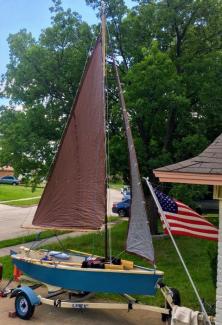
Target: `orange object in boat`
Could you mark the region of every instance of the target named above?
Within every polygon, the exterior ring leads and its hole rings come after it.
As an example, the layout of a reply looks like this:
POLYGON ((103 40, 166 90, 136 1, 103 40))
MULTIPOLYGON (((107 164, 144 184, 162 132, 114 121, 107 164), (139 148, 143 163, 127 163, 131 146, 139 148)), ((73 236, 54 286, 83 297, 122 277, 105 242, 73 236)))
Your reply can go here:
POLYGON ((3 271, 3 266, 0 262, 0 283, 2 281, 3 271))
POLYGON ((13 275, 14 281, 19 281, 19 277, 22 275, 22 271, 21 271, 14 265, 13 275))

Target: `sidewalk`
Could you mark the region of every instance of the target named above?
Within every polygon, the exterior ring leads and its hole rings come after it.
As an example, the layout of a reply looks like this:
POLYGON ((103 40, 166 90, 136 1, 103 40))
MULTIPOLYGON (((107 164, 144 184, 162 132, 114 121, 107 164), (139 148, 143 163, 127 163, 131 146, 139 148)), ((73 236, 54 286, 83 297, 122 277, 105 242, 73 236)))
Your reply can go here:
MULTIPOLYGON (((21 239, 21 244, 16 245, 3 248, 0 249, 0 257, 10 255, 10 250, 14 250, 17 251, 22 246, 26 246, 24 247, 30 248, 38 246, 39 242, 42 245, 46 243, 54 243, 58 242, 58 238, 59 240, 63 240, 67 238, 73 238, 85 235, 86 234, 92 233, 92 231, 88 230, 90 231, 78 232, 73 232, 60 235, 56 237, 56 236, 44 239, 37 241, 37 240, 25 243, 22 243, 22 237, 20 237, 21 239)), ((123 218, 118 218, 120 219, 114 222, 109 222, 108 224, 109 228, 125 219, 123 218)))
MULTIPOLYGON (((4 240, 14 238, 20 237, 37 232, 37 229, 31 229, 30 227, 32 224, 33 217, 35 213, 37 206, 23 207, 19 207, 0 204, 0 241, 4 240)), ((109 216, 113 215, 112 210, 112 204, 117 201, 121 201, 122 195, 119 190, 111 189, 108 192, 108 198, 109 198, 107 206, 107 212, 109 216)))
MULTIPOLYGON (((37 245, 37 243, 52 243, 57 242, 57 238, 59 238, 59 240, 62 240, 69 237, 78 237, 88 233, 90 232, 73 232, 71 233, 63 234, 56 237, 51 237, 47 239, 39 240, 41 241, 36 241, 28 242, 23 244, 23 243, 13 246, 7 247, 0 249, 0 257, 8 255, 10 255, 10 250, 17 250, 22 246, 26 246, 24 247, 31 248, 33 245, 33 247, 37 245)), ((22 242, 22 238, 21 236, 21 240, 22 242)))

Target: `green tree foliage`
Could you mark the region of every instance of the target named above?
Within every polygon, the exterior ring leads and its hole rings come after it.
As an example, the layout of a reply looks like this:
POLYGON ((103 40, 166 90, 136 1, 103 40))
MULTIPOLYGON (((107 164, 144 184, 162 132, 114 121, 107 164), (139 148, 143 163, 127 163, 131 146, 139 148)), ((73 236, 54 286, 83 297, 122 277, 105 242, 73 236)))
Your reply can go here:
MULTIPOLYGON (((108 33, 108 38, 117 57, 122 81, 142 174, 152 176, 152 169, 192 157, 200 152, 221 133, 222 121, 221 105, 222 101, 222 50, 222 0, 135 0, 135 7, 130 10, 126 7, 124 0, 106 0, 106 6, 108 33)), ((30 33, 24 30, 9 36, 10 58, 6 73, 3 78, 4 91, 2 95, 10 97, 12 106, 23 104, 23 111, 19 112, 2 108, 1 113, 0 130, 2 147, 0 158, 1 163, 12 163, 18 173, 33 175, 38 179, 44 175, 49 167, 73 100, 93 37, 93 31, 99 31, 99 26, 90 27, 82 21, 79 15, 69 10, 64 11, 60 0, 54 0, 51 10, 52 15, 51 26, 43 30, 38 40, 34 39, 30 33)), ((127 179, 128 171, 128 159, 121 115, 119 111, 118 96, 112 73, 108 79, 109 101, 109 116, 108 125, 111 174, 120 173, 127 179)), ((87 4, 93 7, 99 15, 100 0, 86 0, 87 4)), ((108 63, 107 71, 111 73, 111 67, 108 63)), ((107 52, 110 54, 110 45, 107 52)))
POLYGON ((50 165, 72 104, 92 42, 92 34, 90 28, 81 18, 78 14, 70 10, 64 11, 59 0, 55 0, 51 12, 51 26, 43 30, 38 40, 34 39, 31 34, 24 30, 9 36, 8 41, 10 49, 10 61, 7 67, 7 71, 2 80, 4 88, 2 95, 10 98, 12 109, 5 108, 1 113, 0 133, 2 134, 1 152, 0 157, 1 164, 12 164, 18 174, 33 178, 37 182, 41 177, 46 175, 50 165), (20 104, 23 108, 22 113, 12 108, 20 104))
MULTIPOLYGON (((152 170, 161 166, 189 158, 198 154, 221 133, 222 125, 222 115, 221 111, 222 95, 221 89, 222 69, 221 51, 222 47, 221 38, 222 0, 203 0, 199 1, 189 0, 163 0, 159 1, 153 0, 137 1, 137 5, 119 20, 119 24, 121 32, 122 46, 129 70, 122 74, 127 102, 142 174, 152 176, 152 170)), ((207 191, 202 187, 202 192, 190 187, 190 194, 187 198, 187 203, 191 203, 191 197, 195 197, 197 192, 200 197, 207 191)), ((124 161, 125 152, 123 148, 120 160, 124 161)), ((123 71, 124 59, 120 63, 120 70, 123 71)), ((109 0, 108 5, 114 5, 115 0, 109 0)), ((118 147, 124 143, 118 137, 118 147)), ((174 192, 183 193, 176 186, 174 192)), ((114 159, 113 164, 118 169, 118 163, 114 159)), ((119 46, 114 40, 113 47, 119 46)), ((123 174, 128 171, 122 169, 123 174)), ((115 125, 119 124, 115 120, 115 125)))
POLYGON ((127 56, 131 58, 131 67, 125 79, 127 92, 128 105, 132 118, 133 129, 143 144, 143 150, 139 149, 140 161, 144 172, 148 174, 155 168, 192 157, 200 152, 221 133, 222 121, 221 105, 222 101, 221 90, 222 68, 221 51, 222 47, 221 38, 222 1, 202 0, 204 1, 161 0, 163 1, 138 1, 139 5, 134 8, 123 21, 123 29, 127 30, 129 42, 124 44, 127 56))
MULTIPOLYGON (((121 57, 122 61, 122 66, 124 70, 128 70, 129 60, 130 58, 128 57, 124 47, 125 47, 125 39, 127 36, 126 30, 124 30, 123 21, 126 15, 129 11, 123 0, 106 0, 104 8, 107 22, 107 34, 110 42, 112 42, 113 51, 119 56, 121 57)), ((98 12, 97 16, 101 16, 101 0, 86 0, 86 3, 98 12)))
POLYGON ((144 173, 150 174, 151 170, 157 166, 160 162, 164 165, 171 161, 171 153, 169 149, 171 143, 169 137, 169 127, 176 129, 176 125, 169 125, 168 121, 172 118, 172 114, 176 115, 176 120, 179 120, 189 106, 189 102, 185 95, 185 90, 180 77, 177 73, 176 68, 168 54, 160 51, 156 41, 151 46, 150 50, 145 51, 145 55, 143 60, 133 66, 130 70, 127 76, 127 98, 133 123, 135 123, 134 130, 137 130, 137 136, 141 140, 143 147, 143 156, 140 158, 144 173))
POLYGON ((17 174, 21 174, 26 178, 36 182, 40 182, 44 176, 48 173, 48 169, 53 157, 54 150, 53 149, 53 144, 50 140, 56 135, 52 133, 53 128, 49 128, 49 123, 47 120, 44 107, 40 105, 36 105, 35 107, 24 112, 22 111, 16 111, 12 109, 8 109, 2 114, 1 119, 0 132, 3 134, 1 143, 2 151, 3 151, 1 156, 4 161, 12 164, 17 174))

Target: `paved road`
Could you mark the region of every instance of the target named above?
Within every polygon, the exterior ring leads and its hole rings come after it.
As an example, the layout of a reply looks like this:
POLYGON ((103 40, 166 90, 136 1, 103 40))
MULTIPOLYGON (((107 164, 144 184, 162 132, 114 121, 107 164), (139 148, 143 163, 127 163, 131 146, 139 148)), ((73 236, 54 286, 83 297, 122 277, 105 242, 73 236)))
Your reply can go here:
MULTIPOLYGON (((65 309, 57 309, 53 307, 45 305, 41 305, 43 306, 36 307, 33 317, 28 321, 28 325, 58 325, 65 324, 69 325, 73 324, 84 325, 127 325, 161 325, 163 324, 160 319, 160 315, 152 312, 142 311, 132 311, 128 312, 127 310, 107 310, 103 309, 99 310, 88 309, 82 312, 77 310, 65 309)), ((0 323, 6 325, 24 325, 26 321, 22 321, 21 319, 17 318, 8 318, 8 311, 14 311, 14 299, 4 298, 0 298, 0 323)), ((42 289, 37 289, 40 291, 36 291, 40 294, 42 293, 42 289)))
MULTIPOLYGON (((3 240, 11 238, 21 237, 28 234, 37 232, 36 230, 26 229, 20 227, 31 226, 33 217, 37 206, 29 207, 16 207, 0 204, 0 240, 3 240)), ((108 206, 107 204, 108 215, 112 215, 112 203, 116 201, 120 201, 122 197, 120 191, 115 190, 111 189, 108 194, 108 206)))

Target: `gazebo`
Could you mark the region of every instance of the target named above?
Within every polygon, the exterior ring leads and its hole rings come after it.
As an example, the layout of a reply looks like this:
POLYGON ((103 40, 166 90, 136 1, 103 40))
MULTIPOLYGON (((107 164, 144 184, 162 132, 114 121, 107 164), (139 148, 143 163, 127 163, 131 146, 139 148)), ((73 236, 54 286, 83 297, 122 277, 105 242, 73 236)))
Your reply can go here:
POLYGON ((217 280, 216 307, 216 324, 221 325, 222 315, 222 134, 217 137, 215 141, 200 154, 193 158, 174 164, 162 167, 154 170, 155 176, 159 178, 160 182, 171 182, 178 183, 197 184, 214 185, 214 198, 219 200, 219 230, 218 253, 217 280))

